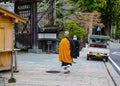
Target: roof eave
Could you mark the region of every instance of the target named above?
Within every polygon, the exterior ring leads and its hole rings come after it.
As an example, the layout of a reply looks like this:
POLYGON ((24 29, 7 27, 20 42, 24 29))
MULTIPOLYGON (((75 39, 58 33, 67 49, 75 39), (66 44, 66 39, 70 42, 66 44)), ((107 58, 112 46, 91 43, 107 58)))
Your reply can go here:
POLYGON ((1 7, 0 8, 0 12, 7 16, 11 17, 11 18, 15 19, 15 22, 19 22, 26 23, 27 21, 23 18, 22 18, 16 14, 5 9, 1 7))

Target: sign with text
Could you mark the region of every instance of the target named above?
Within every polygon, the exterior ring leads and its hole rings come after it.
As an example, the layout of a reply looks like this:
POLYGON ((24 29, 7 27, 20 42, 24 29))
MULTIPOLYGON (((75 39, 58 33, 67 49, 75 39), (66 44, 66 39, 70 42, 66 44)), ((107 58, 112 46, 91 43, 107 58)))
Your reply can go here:
POLYGON ((55 38, 56 40, 57 37, 55 33, 39 33, 38 35, 38 39, 43 38, 55 38))

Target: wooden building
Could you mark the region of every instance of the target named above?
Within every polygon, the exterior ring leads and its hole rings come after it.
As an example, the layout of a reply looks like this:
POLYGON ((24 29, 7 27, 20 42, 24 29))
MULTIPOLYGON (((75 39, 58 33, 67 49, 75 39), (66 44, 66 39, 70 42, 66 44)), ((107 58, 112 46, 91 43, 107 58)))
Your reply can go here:
POLYGON ((45 26, 44 29, 45 27, 44 32, 42 32, 38 31, 38 48, 42 49, 43 52, 56 52, 58 49, 58 41, 59 43, 58 36, 59 32, 61 31, 63 27, 57 26, 47 26, 49 27, 45 26))
POLYGON ((41 52, 57 51, 58 39, 59 30, 60 32, 62 29, 62 27, 54 25, 54 19, 55 21, 54 14, 54 10, 55 0, 51 0, 51 1, 48 7, 45 11, 41 12, 39 12, 38 8, 38 4, 42 2, 44 0, 15 0, 15 13, 16 13, 21 16, 27 20, 27 23, 25 24, 20 24, 22 23, 16 24, 15 28, 17 28, 19 29, 16 29, 15 34, 15 39, 16 45, 14 45, 18 48, 31 50, 32 49, 36 52, 43 51, 41 52), (47 20, 48 23, 44 25, 39 23, 43 21, 40 21, 46 16, 47 19, 45 21, 47 20), (45 27, 42 27, 43 26, 45 27))
POLYGON ((14 23, 16 23, 21 22, 26 23, 26 20, 11 12, 1 7, 0 8, 0 71, 3 70, 9 70, 11 68, 11 64, 12 52, 14 48, 14 23))
POLYGON ((26 24, 20 23, 15 24, 15 47, 18 48, 22 49, 33 50, 33 52, 37 52, 41 51, 46 52, 53 51, 57 51, 58 39, 58 35, 59 33, 62 29, 61 25, 58 25, 58 26, 54 24, 55 16, 54 17, 55 11, 55 4, 56 0, 51 0, 49 3, 47 8, 43 11, 39 11, 39 6, 37 6, 45 0, 0 0, 0 2, 5 2, 9 1, 13 3, 14 3, 14 8, 15 13, 24 18, 28 21, 27 22, 26 24), (45 21, 44 20, 48 22, 47 24, 39 23, 41 22, 45 21), (46 17, 48 19, 43 19, 46 17), (42 27, 43 26, 45 27, 42 27))

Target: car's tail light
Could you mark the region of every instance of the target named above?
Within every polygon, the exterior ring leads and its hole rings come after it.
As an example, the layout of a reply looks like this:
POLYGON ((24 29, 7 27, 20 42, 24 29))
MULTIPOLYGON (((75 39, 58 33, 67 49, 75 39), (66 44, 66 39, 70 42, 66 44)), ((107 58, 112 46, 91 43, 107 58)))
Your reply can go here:
POLYGON ((107 53, 105 53, 104 56, 109 56, 109 54, 107 53))
POLYGON ((103 48, 106 48, 106 45, 102 45, 99 47, 103 48))
POLYGON ((89 51, 87 53, 88 55, 92 55, 93 53, 89 51))
POLYGON ((90 47, 95 47, 95 45, 94 44, 90 44, 90 47))
POLYGON ((106 45, 100 45, 94 44, 90 44, 90 47, 102 48, 106 48, 106 45))

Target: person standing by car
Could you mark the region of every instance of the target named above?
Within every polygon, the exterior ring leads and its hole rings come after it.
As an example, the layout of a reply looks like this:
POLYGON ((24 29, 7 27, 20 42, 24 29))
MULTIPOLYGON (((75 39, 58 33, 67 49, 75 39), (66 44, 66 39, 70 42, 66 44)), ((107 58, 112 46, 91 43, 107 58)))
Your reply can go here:
POLYGON ((62 68, 63 66, 64 72, 65 73, 69 73, 70 72, 70 68, 72 65, 72 57, 71 53, 72 55, 71 47, 71 43, 73 42, 69 42, 72 40, 69 38, 68 39, 69 32, 67 31, 65 31, 64 36, 64 38, 60 41, 59 46, 59 60, 61 63, 62 68))

